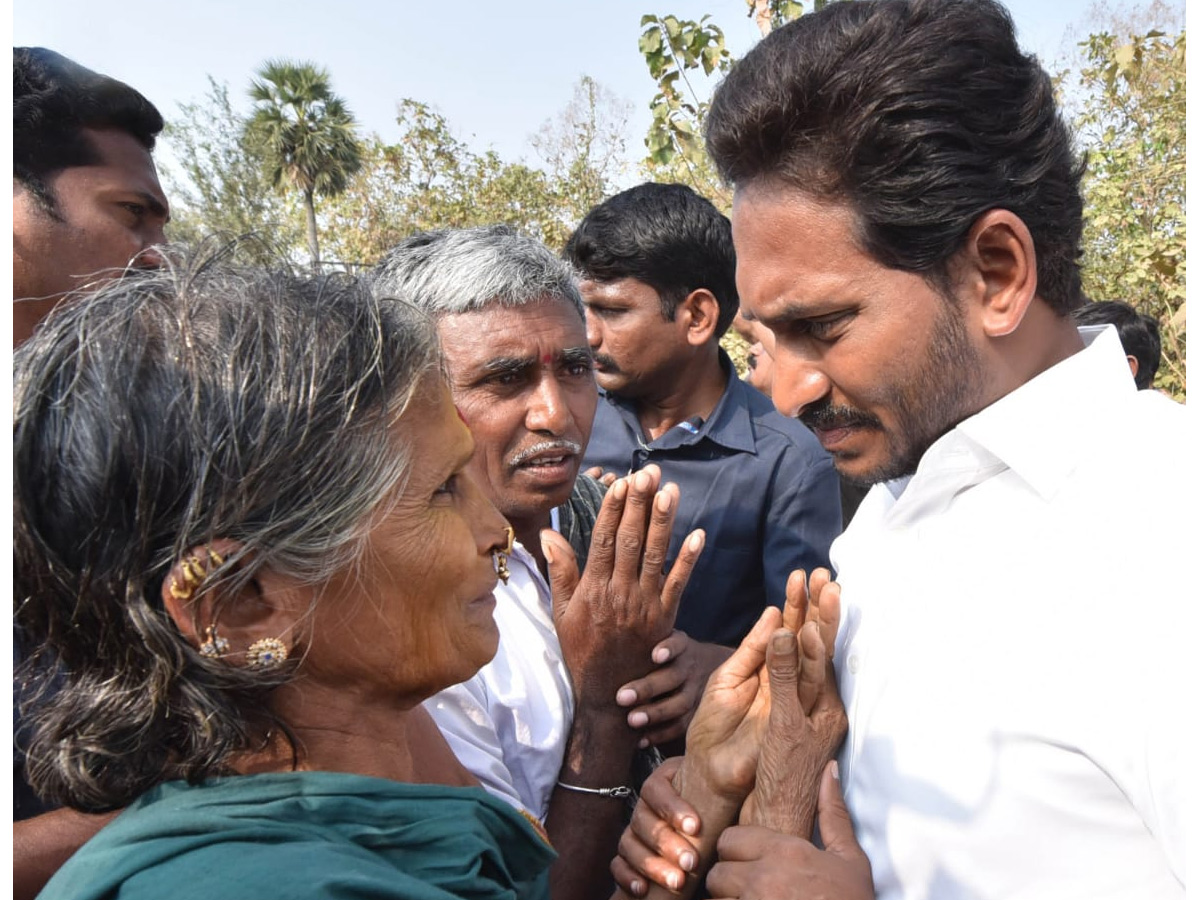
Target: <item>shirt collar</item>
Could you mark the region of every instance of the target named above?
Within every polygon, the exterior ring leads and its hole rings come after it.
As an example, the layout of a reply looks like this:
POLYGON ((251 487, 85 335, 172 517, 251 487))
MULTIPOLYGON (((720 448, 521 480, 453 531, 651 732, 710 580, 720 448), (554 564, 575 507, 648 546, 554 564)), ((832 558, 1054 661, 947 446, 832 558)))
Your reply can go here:
MULTIPOLYGON (((740 401, 740 390, 753 390, 740 381, 732 362, 723 348, 718 347, 720 365, 727 376, 725 390, 713 411, 698 429, 691 433, 677 425, 647 445, 651 447, 667 446, 672 447, 696 444, 706 438, 730 450, 755 453, 756 449, 753 423, 748 404, 740 401)), ((605 399, 621 411, 639 435, 641 430, 633 403, 607 392, 602 392, 605 399)))
POLYGON ((1079 332, 1086 346, 958 425, 955 431, 983 449, 1014 472, 1044 499, 1050 499, 1086 454, 1097 427, 1103 427, 1115 413, 1113 400, 1137 392, 1114 326, 1080 326, 1079 332))

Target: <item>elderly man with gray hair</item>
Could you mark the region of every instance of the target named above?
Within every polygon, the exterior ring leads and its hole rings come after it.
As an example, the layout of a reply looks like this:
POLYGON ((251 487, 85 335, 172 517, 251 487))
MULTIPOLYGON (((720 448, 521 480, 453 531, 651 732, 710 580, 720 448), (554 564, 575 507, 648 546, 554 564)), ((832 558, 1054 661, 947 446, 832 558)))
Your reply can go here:
POLYGON ((711 666, 702 649, 671 628, 686 576, 704 544, 702 531, 689 536, 682 566, 663 579, 663 552, 639 549, 649 520, 674 514, 679 492, 673 483, 661 487, 655 467, 618 481, 609 489, 628 495, 618 538, 588 549, 604 489, 579 471, 597 400, 582 304, 571 268, 542 245, 503 226, 419 233, 393 249, 373 274, 375 296, 405 298, 435 316, 455 404, 477 443, 469 470, 515 531, 505 584, 498 585, 496 616, 502 638, 496 658, 469 681, 442 691, 425 703, 457 755, 489 790, 543 822, 560 857, 550 876, 555 898, 607 897, 607 867, 623 825, 637 750, 682 735, 711 666), (650 676, 656 698, 630 712, 617 704, 631 695, 629 682, 650 676), (639 608, 614 604, 611 584, 636 578, 642 586, 639 608))

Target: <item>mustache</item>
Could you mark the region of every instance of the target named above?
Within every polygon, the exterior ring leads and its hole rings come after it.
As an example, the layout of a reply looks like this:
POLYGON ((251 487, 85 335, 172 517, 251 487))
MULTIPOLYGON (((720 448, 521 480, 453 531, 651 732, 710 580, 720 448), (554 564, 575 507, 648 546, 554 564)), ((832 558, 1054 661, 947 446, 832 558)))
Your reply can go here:
POLYGON ((801 422, 812 430, 828 430, 846 427, 862 427, 880 429, 881 424, 877 417, 864 411, 848 406, 835 406, 827 401, 817 406, 804 410, 798 417, 801 422))
POLYGON ((593 354, 593 367, 596 369, 602 368, 612 372, 620 372, 620 368, 612 357, 601 354, 593 354))
POLYGON ((543 441, 517 452, 508 462, 509 467, 516 467, 525 463, 535 456, 546 452, 562 450, 564 455, 579 456, 582 451, 582 446, 574 441, 563 439, 550 441, 543 441))

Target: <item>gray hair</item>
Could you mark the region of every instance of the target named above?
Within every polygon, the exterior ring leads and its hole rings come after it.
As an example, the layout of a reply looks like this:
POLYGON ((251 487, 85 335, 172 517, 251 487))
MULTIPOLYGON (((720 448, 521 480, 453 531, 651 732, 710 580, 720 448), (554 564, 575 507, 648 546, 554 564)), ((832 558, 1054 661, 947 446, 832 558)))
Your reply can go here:
POLYGON ((553 298, 567 301, 583 318, 583 306, 572 267, 537 240, 522 235, 507 226, 497 225, 470 228, 427 231, 411 236, 392 249, 372 273, 372 288, 377 298, 405 298, 436 317, 473 311, 493 303, 512 308, 553 298))
POLYGON ((28 762, 29 779, 42 796, 84 810, 122 806, 160 780, 222 773, 230 756, 260 743, 276 723, 265 710, 268 691, 293 673, 288 669, 272 680, 201 656, 181 634, 163 608, 160 589, 171 566, 191 548, 225 537, 243 545, 216 575, 243 584, 266 566, 317 585, 361 559, 368 520, 403 481, 409 462, 391 427, 417 393, 441 372, 433 321, 407 303, 378 303, 363 284, 343 277, 301 278, 288 272, 240 270, 209 256, 170 261, 162 270, 119 279, 93 295, 60 307, 14 357, 14 534, 16 621, 36 663, 56 659, 64 682, 38 708, 28 762))

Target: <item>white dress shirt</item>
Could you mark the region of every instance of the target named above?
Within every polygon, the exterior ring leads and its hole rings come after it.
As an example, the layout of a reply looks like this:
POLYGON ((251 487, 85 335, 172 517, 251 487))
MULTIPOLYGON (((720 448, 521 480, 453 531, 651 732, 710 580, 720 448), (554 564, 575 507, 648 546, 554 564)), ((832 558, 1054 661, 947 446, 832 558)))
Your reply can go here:
MULTIPOLYGON (((531 555, 516 541, 509 562, 509 584, 497 583, 495 617, 500 634, 497 656, 469 681, 443 690, 424 703, 461 763, 476 776, 489 792, 544 821, 558 779, 574 712, 573 691, 553 622, 550 590, 531 555)), ((557 509, 552 516, 552 526, 557 530, 557 509)))
POLYGON ((1198 757, 1190 747, 1197 692, 1184 670, 1196 637, 1182 623, 1197 597, 1187 589, 1180 491, 1195 460, 1183 408, 1153 391, 1137 392, 1114 328, 1081 328, 1087 347, 959 425, 929 448, 912 478, 874 487, 831 553, 843 591, 843 623, 835 659, 850 724, 840 772, 857 835, 870 858, 878 897, 1156 900, 1184 895, 1183 779, 1198 757))

